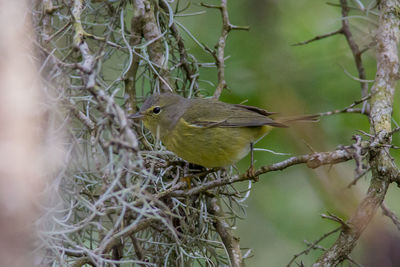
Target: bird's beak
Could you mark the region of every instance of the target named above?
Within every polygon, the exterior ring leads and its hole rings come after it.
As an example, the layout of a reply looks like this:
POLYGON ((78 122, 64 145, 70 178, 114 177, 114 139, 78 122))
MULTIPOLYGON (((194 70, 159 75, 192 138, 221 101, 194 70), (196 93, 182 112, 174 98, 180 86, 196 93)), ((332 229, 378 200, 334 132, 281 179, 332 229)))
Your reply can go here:
POLYGON ((144 114, 143 113, 139 111, 140 112, 138 112, 134 114, 132 114, 128 116, 130 118, 128 119, 138 120, 142 119, 144 116, 144 114))

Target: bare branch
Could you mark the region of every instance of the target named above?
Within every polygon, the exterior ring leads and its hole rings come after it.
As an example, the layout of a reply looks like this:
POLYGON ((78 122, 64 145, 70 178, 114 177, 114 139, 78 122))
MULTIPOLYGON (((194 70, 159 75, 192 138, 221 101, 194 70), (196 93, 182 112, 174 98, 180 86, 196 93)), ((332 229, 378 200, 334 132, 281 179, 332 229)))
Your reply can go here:
MULTIPOLYGON (((177 190, 181 188, 173 190, 163 196, 188 196, 198 194, 207 190, 225 185, 248 180, 252 180, 261 175, 270 172, 283 170, 289 167, 296 165, 305 163, 308 167, 313 169, 319 167, 323 165, 329 165, 347 161, 353 158, 354 154, 352 152, 354 148, 352 146, 348 146, 331 152, 320 152, 304 155, 292 157, 286 160, 266 166, 264 166, 255 171, 255 176, 248 176, 246 173, 241 175, 235 176, 225 179, 219 179, 204 183, 200 185, 187 190, 177 190)), ((181 187, 185 185, 184 183, 181 183, 181 187)))
MULTIPOLYGON (((350 24, 349 26, 348 16, 350 8, 347 3, 347 0, 340 0, 342 11, 342 27, 335 31, 326 34, 320 35, 308 40, 299 43, 293 44, 296 46, 308 44, 312 42, 327 38, 339 34, 343 34, 346 38, 348 44, 352 52, 356 65, 357 70, 359 75, 358 76, 359 80, 361 84, 361 94, 363 98, 367 96, 368 92, 368 85, 364 68, 361 57, 363 52, 365 52, 365 49, 360 51, 359 47, 355 41, 353 36, 350 30, 350 24)), ((366 108, 366 112, 368 113, 368 108, 366 108)), ((364 106, 363 112, 365 108, 364 106)), ((343 112, 338 113, 344 113, 343 112)))
POLYGON ((143 260, 144 258, 144 253, 143 249, 139 243, 139 242, 135 236, 135 234, 131 234, 130 237, 132 241, 133 246, 135 251, 135 253, 139 260, 143 260))
POLYGON ((222 29, 220 38, 216 45, 216 50, 206 49, 212 54, 215 59, 217 67, 218 73, 218 85, 214 93, 214 98, 218 99, 223 91, 227 86, 225 78, 225 68, 224 64, 225 58, 225 50, 226 42, 228 35, 231 30, 248 30, 250 27, 236 26, 231 24, 229 20, 227 5, 228 0, 221 0, 221 5, 212 5, 201 3, 202 6, 209 8, 215 8, 220 10, 222 18, 222 29))
MULTIPOLYGON (((194 69, 193 71, 193 66, 190 65, 188 60, 189 58, 187 51, 185 47, 183 39, 179 32, 179 30, 175 23, 172 23, 170 27, 173 35, 177 42, 180 56, 180 62, 182 65, 184 69, 186 74, 186 78, 193 84, 193 88, 196 92, 198 89, 198 85, 197 80, 198 78, 194 69)), ((164 9, 164 10, 169 12, 168 7, 164 1, 160 1, 160 7, 164 9)))
MULTIPOLYGON (((136 75, 138 70, 140 58, 138 54, 140 53, 139 49, 135 48, 135 53, 130 53, 131 60, 130 67, 125 78, 125 89, 129 96, 129 101, 130 105, 127 109, 135 112, 137 108, 136 105, 136 75)), ((143 26, 144 6, 142 1, 134 1, 133 4, 134 12, 131 21, 131 37, 128 44, 134 47, 140 44, 143 37, 143 26)))
POLYGON ((342 109, 337 109, 337 110, 320 113, 318 115, 322 117, 323 116, 328 116, 343 113, 359 113, 368 115, 368 111, 366 110, 353 108, 356 106, 362 103, 371 98, 371 94, 369 94, 367 95, 356 101, 355 101, 350 105, 349 106, 342 109))
POLYGON ((171 82, 169 80, 169 73, 166 58, 164 54, 163 43, 161 38, 163 34, 158 26, 157 21, 155 14, 154 5, 151 4, 150 1, 144 0, 134 0, 144 6, 143 23, 143 35, 146 41, 151 42, 148 46, 148 50, 151 62, 153 62, 158 68, 160 72, 161 81, 160 88, 161 92, 174 92, 171 82))
POLYGON ((308 44, 313 42, 316 41, 324 39, 338 34, 343 34, 343 30, 341 27, 340 29, 332 32, 320 35, 317 36, 311 39, 297 43, 293 44, 293 46, 299 46, 308 44))
POLYGON ((356 175, 356 176, 353 180, 347 187, 348 188, 349 188, 354 185, 356 185, 356 184, 358 181, 360 179, 372 169, 369 166, 367 169, 360 173, 356 175))
POLYGON ((383 214, 384 215, 390 218, 400 232, 400 219, 396 216, 397 215, 388 208, 386 206, 383 202, 381 205, 381 207, 383 214))
POLYGON ((340 224, 341 224, 341 228, 345 230, 351 229, 350 228, 350 227, 344 220, 333 214, 329 213, 327 214, 329 215, 323 214, 321 214, 321 216, 322 218, 331 220, 340 224))
POLYGON ((349 9, 347 2, 347 0, 340 0, 340 1, 342 8, 342 29, 341 29, 345 37, 352 52, 356 65, 358 72, 361 85, 361 96, 363 97, 367 96, 368 92, 368 83, 363 80, 367 80, 365 70, 362 61, 362 57, 361 59, 362 54, 359 48, 359 47, 355 41, 353 36, 350 30, 350 27, 348 19, 349 9))
POLYGON ((318 244, 323 240, 333 234, 337 232, 342 228, 340 227, 337 228, 325 234, 318 239, 307 246, 307 249, 304 250, 299 253, 295 254, 291 260, 287 265, 287 267, 290 267, 293 262, 300 256, 303 255, 307 255, 311 250, 315 249, 317 244, 318 244))

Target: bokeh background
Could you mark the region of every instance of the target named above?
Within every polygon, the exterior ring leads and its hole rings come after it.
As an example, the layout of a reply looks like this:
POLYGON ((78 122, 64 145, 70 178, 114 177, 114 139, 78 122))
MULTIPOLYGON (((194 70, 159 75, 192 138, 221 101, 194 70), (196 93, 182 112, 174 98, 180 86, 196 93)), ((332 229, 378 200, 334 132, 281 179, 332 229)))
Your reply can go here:
MULTIPOLYGON (((292 46, 294 44, 340 28, 341 24, 340 8, 328 4, 323 1, 309 1, 248 0, 244 1, 228 1, 230 21, 236 25, 250 25, 250 31, 234 31, 229 34, 226 49, 226 80, 229 88, 223 92, 221 100, 232 103, 244 103, 288 115, 318 113, 343 108, 361 97, 360 83, 350 76, 358 76, 351 52, 343 35, 338 35, 303 46, 292 46)), ((312 170, 300 165, 278 172, 262 175, 257 183, 253 184, 248 203, 247 215, 239 221, 236 231, 243 248, 251 248, 253 256, 246 261, 248 266, 285 266, 295 254, 306 248, 305 240, 312 242, 339 225, 321 218, 320 214, 330 212, 344 219, 348 218, 365 194, 370 178, 369 174, 350 189, 346 188, 354 177, 354 162, 342 164, 312 170)), ((353 135, 361 133, 357 130, 369 132, 368 117, 358 114, 341 114, 322 118, 319 122, 297 124, 288 129, 276 129, 255 146, 293 155, 321 151, 333 150, 340 145, 350 144, 353 135)), ((351 257, 368 266, 400 266, 400 261, 396 258, 400 240, 395 226, 379 211, 361 239, 351 257)), ((215 45, 221 30, 221 18, 218 10, 202 8, 199 1, 193 1, 190 12, 206 11, 195 16, 178 18, 200 41, 210 47, 215 45)), ((367 17, 352 12, 350 19, 353 33, 361 49, 369 44, 376 26, 377 15, 371 14, 367 17)), ((200 84, 205 96, 213 94, 215 87, 209 81, 216 83, 217 72, 215 68, 201 68, 200 78, 205 81, 200 84)), ((290 156, 260 152, 255 152, 256 167, 283 160, 290 156)), ((188 35, 183 34, 190 51, 202 62, 213 62, 211 56, 203 51, 188 35)), ((373 81, 376 70, 374 48, 362 55, 368 79, 373 81)), ((393 184, 387 195, 386 205, 399 215, 400 210, 398 189, 393 184)), ((306 266, 310 265, 321 253, 320 249, 300 258, 306 266)), ((249 165, 248 157, 237 164, 240 170, 245 171, 249 165)), ((328 248, 338 235, 334 235, 320 244, 328 248)), ((396 96, 394 119, 399 120, 398 101, 396 96)), ((397 161, 399 157, 398 151, 392 151, 397 161)), ((394 137, 394 144, 398 144, 399 139, 394 137)), ((209 1, 211 5, 219 1, 209 1)), ((241 184, 244 189, 248 184, 241 184)), ((364 1, 365 6, 371 3, 364 1)))

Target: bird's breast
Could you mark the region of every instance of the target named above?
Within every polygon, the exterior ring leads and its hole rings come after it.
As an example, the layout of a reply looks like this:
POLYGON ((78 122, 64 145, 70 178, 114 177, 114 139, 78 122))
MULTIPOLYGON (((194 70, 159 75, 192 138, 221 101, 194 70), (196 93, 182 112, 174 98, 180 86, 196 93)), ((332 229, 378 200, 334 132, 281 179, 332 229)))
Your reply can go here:
POLYGON ((162 140, 167 149, 175 153, 176 155, 189 162, 210 168, 215 167, 225 167, 233 164, 247 155, 250 149, 250 143, 254 143, 264 136, 270 130, 270 126, 244 127, 193 127, 182 118, 177 123, 175 128, 171 130, 169 134, 163 137, 162 140))

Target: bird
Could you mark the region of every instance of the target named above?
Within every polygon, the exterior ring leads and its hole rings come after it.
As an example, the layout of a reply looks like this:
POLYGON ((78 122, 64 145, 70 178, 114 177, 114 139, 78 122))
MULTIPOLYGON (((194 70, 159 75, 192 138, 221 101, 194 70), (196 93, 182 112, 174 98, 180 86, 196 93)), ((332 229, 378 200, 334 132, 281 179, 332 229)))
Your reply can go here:
MULTIPOLYGON (((271 119, 270 115, 277 114, 254 106, 226 103, 213 98, 185 98, 179 95, 171 93, 164 93, 160 94, 153 94, 146 99, 138 112, 130 116, 131 119, 141 119, 144 125, 155 137, 159 138, 166 148, 187 162, 209 168, 224 168, 234 164, 251 152, 251 164, 249 171, 254 174, 253 157, 253 150, 254 144, 270 132, 274 127, 281 128, 288 128, 285 123, 271 119)), ((312 116, 303 116, 291 120, 308 119, 312 116)))

